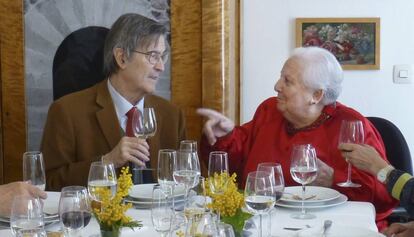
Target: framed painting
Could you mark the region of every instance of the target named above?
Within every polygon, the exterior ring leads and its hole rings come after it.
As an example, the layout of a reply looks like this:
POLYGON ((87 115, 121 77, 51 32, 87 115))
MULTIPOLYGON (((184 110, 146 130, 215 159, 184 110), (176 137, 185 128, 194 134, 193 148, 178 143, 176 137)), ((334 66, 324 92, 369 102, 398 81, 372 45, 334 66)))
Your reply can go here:
POLYGON ((315 46, 325 48, 334 54, 342 66, 344 70, 371 70, 380 69, 380 18, 296 18, 296 47, 302 47, 315 46))

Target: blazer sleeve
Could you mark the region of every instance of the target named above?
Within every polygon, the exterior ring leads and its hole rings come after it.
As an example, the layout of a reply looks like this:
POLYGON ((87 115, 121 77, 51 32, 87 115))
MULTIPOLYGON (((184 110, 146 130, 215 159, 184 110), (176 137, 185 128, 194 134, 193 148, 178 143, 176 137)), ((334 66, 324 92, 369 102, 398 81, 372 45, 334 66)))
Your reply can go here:
POLYGON ((49 110, 41 144, 41 150, 44 156, 46 176, 46 189, 49 190, 60 191, 61 187, 72 185, 86 185, 83 181, 87 179, 84 176, 88 174, 91 161, 76 161, 76 138, 74 122, 69 111, 59 102, 54 102, 51 106, 49 110))

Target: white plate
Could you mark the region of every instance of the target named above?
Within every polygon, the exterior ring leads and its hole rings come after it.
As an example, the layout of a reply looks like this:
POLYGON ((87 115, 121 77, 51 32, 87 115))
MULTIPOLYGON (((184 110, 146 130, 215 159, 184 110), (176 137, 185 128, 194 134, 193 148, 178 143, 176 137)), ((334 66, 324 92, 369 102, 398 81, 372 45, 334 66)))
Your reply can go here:
MULTIPOLYGON (((308 203, 310 202, 305 202, 305 207, 306 209, 325 208, 339 205, 345 203, 348 199, 346 195, 340 194, 340 195, 338 198, 327 201, 321 202, 314 202, 308 203)), ((281 200, 281 201, 276 202, 276 205, 281 207, 294 208, 300 209, 301 207, 301 203, 299 202, 286 202, 281 200)))
MULTIPOLYGON (((129 193, 129 197, 133 198, 135 201, 139 201, 143 202, 144 201, 151 202, 152 200, 152 196, 153 186, 157 184, 151 183, 153 184, 144 184, 134 185, 131 189, 129 193)), ((178 185, 180 186, 176 186, 174 192, 175 196, 173 196, 177 199, 184 196, 185 192, 184 186, 178 185)))
MULTIPOLYGON (((306 186, 305 198, 305 202, 307 203, 318 202, 324 202, 338 198, 341 194, 339 192, 333 189, 323 187, 313 186, 306 186)), ((301 200, 293 197, 302 197, 302 186, 293 186, 291 187, 286 187, 284 191, 284 193, 281 199, 282 201, 292 203, 300 203, 303 201, 301 200)))
MULTIPOLYGON (((385 237, 381 233, 375 232, 367 228, 348 226, 335 225, 335 222, 330 229, 328 229, 326 237, 350 237, 348 236, 357 237, 385 237)), ((320 237, 322 233, 322 226, 318 226, 318 227, 311 228, 300 231, 297 235, 297 237, 320 237)))

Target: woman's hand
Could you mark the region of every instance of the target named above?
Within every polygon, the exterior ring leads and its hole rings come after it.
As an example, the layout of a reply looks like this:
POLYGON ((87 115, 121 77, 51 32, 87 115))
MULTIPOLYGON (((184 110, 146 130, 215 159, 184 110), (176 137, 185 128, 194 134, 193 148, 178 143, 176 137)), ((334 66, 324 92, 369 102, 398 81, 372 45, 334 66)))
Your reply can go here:
POLYGON ((325 163, 319 159, 317 159, 318 172, 318 176, 317 177, 310 185, 316 186, 331 187, 333 183, 333 176, 334 172, 333 168, 329 166, 325 163))
POLYGON ((226 135, 231 132, 234 128, 234 122, 220 113, 214 110, 205 108, 199 108, 198 110, 197 108, 197 113, 205 117, 208 119, 204 125, 203 130, 203 132, 206 136, 210 145, 214 145, 217 140, 218 137, 222 137, 226 135))
POLYGON ((382 233, 388 237, 409 237, 414 236, 414 222, 409 222, 407 223, 393 223, 382 233))
POLYGON ((342 143, 338 147, 341 151, 343 157, 354 166, 375 176, 380 170, 388 165, 388 164, 379 154, 374 148, 370 146, 365 144, 363 145, 347 143, 342 143))

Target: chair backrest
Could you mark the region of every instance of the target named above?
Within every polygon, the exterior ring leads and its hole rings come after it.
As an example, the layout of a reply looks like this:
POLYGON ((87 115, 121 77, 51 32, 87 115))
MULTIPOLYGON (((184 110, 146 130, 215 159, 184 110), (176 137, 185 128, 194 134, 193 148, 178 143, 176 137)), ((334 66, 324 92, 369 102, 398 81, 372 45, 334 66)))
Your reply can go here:
POLYGON ((58 48, 55 55, 53 63, 53 96, 55 100, 67 94, 88 88, 105 79, 103 72, 103 51, 105 39, 109 29, 104 27, 92 26, 80 29, 73 32, 64 39, 58 48))
POLYGON ((412 162, 410 153, 409 148, 405 139, 403 135, 396 125, 389 121, 385 119, 377 117, 366 117, 375 127, 379 132, 384 142, 387 157, 389 161, 394 167, 398 169, 412 174, 412 162))

